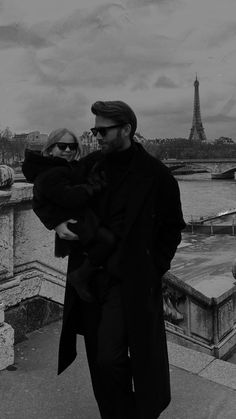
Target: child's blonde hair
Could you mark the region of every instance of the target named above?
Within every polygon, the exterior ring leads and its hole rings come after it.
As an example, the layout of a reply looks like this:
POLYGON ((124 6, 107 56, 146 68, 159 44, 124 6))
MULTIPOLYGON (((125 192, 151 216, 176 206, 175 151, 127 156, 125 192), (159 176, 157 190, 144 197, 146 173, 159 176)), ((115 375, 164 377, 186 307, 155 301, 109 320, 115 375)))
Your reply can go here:
POLYGON ((60 129, 53 130, 49 135, 47 141, 44 145, 43 149, 42 150, 42 154, 45 156, 50 156, 50 153, 53 147, 56 143, 60 142, 60 141, 66 133, 67 134, 71 135, 74 140, 78 145, 77 155, 76 153, 75 159, 79 159, 82 155, 83 154, 83 150, 81 142, 74 133, 66 128, 58 128, 60 129))

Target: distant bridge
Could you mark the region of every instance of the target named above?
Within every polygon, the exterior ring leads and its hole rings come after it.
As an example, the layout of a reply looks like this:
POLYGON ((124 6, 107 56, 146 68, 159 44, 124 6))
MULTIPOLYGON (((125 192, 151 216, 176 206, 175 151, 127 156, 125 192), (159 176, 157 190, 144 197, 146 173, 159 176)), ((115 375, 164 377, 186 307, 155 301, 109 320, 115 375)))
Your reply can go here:
POLYGON ((211 173, 211 177, 214 179, 233 179, 236 171, 236 157, 234 158, 222 158, 200 159, 169 159, 163 160, 163 163, 171 169, 171 171, 176 170, 180 168, 187 167, 185 168, 191 167, 192 169, 196 168, 197 169, 201 168, 211 173))

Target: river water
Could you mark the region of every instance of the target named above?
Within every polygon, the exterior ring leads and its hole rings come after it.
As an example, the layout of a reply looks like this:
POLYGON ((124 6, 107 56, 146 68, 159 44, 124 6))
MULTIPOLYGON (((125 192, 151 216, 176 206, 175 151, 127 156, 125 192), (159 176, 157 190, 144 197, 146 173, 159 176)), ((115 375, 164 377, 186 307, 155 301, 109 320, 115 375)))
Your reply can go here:
POLYGON ((185 221, 190 221, 191 217, 196 218, 209 215, 228 209, 236 208, 236 179, 228 180, 212 180, 210 173, 200 173, 202 174, 182 175, 176 176, 180 189, 182 205, 185 221))

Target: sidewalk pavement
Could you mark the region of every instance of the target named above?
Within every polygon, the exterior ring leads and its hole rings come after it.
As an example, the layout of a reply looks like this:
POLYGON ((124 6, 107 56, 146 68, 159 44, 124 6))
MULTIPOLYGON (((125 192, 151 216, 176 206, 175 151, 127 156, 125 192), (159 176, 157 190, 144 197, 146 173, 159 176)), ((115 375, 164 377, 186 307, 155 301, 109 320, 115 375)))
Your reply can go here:
MULTIPOLYGON (((60 376, 56 376, 57 364, 57 354, 61 323, 57 322, 31 333, 26 341, 15 346, 16 355, 15 364, 0 372, 0 419, 100 419, 92 391, 82 337, 78 337, 78 351, 79 355, 74 363, 60 376)), ((236 419, 236 365, 216 359, 214 357, 168 342, 172 391, 172 402, 161 416, 161 419, 236 419)))

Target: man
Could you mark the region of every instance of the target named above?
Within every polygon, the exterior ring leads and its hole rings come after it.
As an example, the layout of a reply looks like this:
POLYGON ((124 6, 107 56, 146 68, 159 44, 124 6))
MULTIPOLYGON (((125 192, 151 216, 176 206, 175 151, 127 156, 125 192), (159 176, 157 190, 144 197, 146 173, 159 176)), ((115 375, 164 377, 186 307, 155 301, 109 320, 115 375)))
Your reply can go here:
MULTIPOLYGON (((91 132, 97 137, 101 150, 86 157, 88 172, 96 160, 96 170, 106 172, 107 187, 102 194, 95 198, 94 207, 105 225, 113 232, 117 240, 116 250, 107 263, 92 280, 95 302, 91 304, 79 301, 68 282, 66 290, 63 324, 59 355, 59 373, 69 365, 76 356, 75 340, 76 332, 84 335, 87 355, 95 397, 97 401, 102 419, 156 419, 170 402, 170 391, 169 370, 162 302, 162 276, 170 267, 170 263, 181 240, 181 231, 185 225, 182 214, 178 185, 166 166, 148 154, 133 138, 137 124, 136 115, 126 103, 119 101, 99 102, 93 104, 91 109, 95 117, 95 126, 91 132)), ((62 223, 55 229, 61 238, 73 240, 77 238, 66 228, 66 223, 62 223)), ((78 255, 70 255, 69 270, 78 262, 78 255)))

